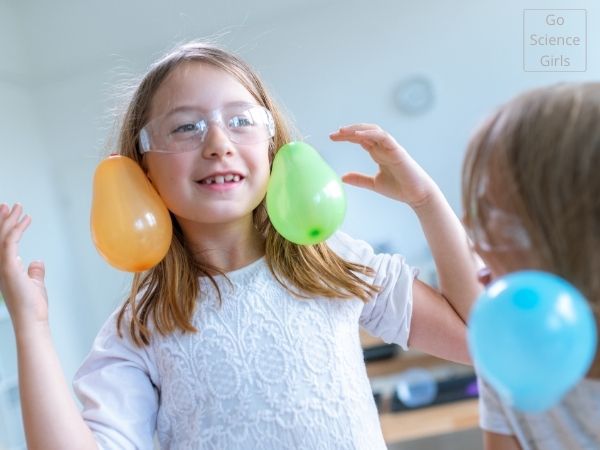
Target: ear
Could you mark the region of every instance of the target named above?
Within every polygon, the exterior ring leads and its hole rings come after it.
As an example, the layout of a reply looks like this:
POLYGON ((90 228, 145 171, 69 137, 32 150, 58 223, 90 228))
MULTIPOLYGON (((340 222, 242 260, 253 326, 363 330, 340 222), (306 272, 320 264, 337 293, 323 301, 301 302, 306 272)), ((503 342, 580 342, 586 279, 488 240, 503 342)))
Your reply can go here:
POLYGON ((152 182, 152 180, 149 173, 147 161, 145 152, 142 156, 141 162, 140 165, 144 173, 148 179, 152 182))

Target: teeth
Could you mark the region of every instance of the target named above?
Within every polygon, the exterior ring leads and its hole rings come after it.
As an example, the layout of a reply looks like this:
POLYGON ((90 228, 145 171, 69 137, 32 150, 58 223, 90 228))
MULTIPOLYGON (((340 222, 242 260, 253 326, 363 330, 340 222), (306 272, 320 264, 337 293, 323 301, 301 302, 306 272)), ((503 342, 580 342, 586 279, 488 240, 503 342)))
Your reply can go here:
POLYGON ((211 184, 222 184, 226 182, 236 182, 240 181, 241 177, 239 175, 235 174, 227 174, 225 175, 219 175, 214 177, 210 177, 203 180, 201 183, 210 185, 211 184))

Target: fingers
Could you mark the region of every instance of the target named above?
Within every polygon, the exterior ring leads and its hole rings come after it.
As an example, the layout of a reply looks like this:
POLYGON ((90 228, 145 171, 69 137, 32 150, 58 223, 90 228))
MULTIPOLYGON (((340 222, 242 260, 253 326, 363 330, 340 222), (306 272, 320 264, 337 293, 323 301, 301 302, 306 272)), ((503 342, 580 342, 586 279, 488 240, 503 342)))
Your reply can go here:
POLYGON ((383 130, 377 124, 363 123, 356 124, 348 125, 340 127, 336 133, 348 133, 359 131, 372 130, 383 130))
POLYGON ((348 126, 342 127, 337 131, 330 134, 330 138, 334 141, 346 141, 359 144, 366 148, 369 147, 379 146, 379 147, 391 150, 403 149, 392 136, 378 126, 373 124, 357 124, 348 126))
POLYGON ((330 134, 330 139, 336 142, 342 142, 342 141, 354 143, 360 145, 369 152, 376 150, 378 143, 369 137, 364 135, 363 132, 367 131, 367 124, 360 124, 341 128, 336 132, 330 134))
POLYGON ((330 138, 334 141, 347 141, 355 143, 360 143, 365 140, 361 135, 362 131, 376 130, 383 131, 380 127, 374 124, 366 124, 362 123, 346 126, 341 127, 335 132, 330 134, 330 138))
POLYGON ((357 124, 340 128, 337 132, 331 133, 330 138, 334 141, 345 141, 355 143, 367 150, 374 161, 382 166, 387 166, 396 165, 400 163, 405 163, 411 159, 408 152, 388 133, 377 125, 371 124, 357 124))
POLYGON ((1 203, 0 206, 0 228, 8 219, 8 218, 13 210, 19 205, 15 204, 11 210, 6 203, 1 203))
POLYGON ((6 250, 8 254, 16 256, 16 247, 21 237, 31 222, 31 217, 27 215, 21 216, 23 211, 21 205, 17 203, 9 210, 7 205, 3 203, 0 206, 0 245, 2 250, 6 250))
POLYGON ((379 129, 374 129, 372 130, 360 130, 355 132, 359 139, 363 139, 365 143, 370 143, 375 146, 389 152, 404 151, 404 150, 396 141, 391 135, 383 130, 379 129))
POLYGON ((45 273, 45 267, 43 261, 32 261, 28 268, 28 273, 29 277, 41 283, 45 282, 44 281, 45 273))
POLYGON ((342 176, 342 180, 346 183, 357 187, 369 189, 374 190, 375 185, 375 181, 374 177, 365 175, 360 173, 351 172, 342 176))
MULTIPOLYGON (((14 204, 10 211, 7 204, 2 203, 0 206, 0 234, 4 234, 9 230, 13 228, 22 220, 21 217, 22 211, 23 213, 22 205, 18 203, 14 204)), ((23 219, 27 217, 26 215, 23 219)))
POLYGON ((6 236, 6 242, 10 244, 17 244, 20 240, 21 237, 26 229, 27 229, 31 222, 31 216, 26 215, 21 218, 17 220, 12 229, 10 229, 6 236))

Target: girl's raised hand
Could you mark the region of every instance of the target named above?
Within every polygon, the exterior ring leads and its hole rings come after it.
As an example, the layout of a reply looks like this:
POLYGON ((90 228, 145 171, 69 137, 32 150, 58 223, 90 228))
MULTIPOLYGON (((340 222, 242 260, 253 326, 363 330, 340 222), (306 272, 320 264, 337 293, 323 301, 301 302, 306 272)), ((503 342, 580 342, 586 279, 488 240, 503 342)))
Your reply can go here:
POLYGON ((4 298, 16 332, 22 327, 37 323, 47 323, 48 317, 47 295, 44 280, 45 269, 42 261, 35 261, 31 263, 26 272, 22 264, 21 259, 18 255, 18 244, 24 232, 32 220, 28 215, 21 216, 23 211, 19 203, 10 208, 3 202, 0 206, 0 289, 4 298))
POLYGON ((358 144, 368 151, 371 157, 379 166, 379 172, 373 176, 355 172, 346 173, 341 179, 345 182, 355 186, 369 189, 391 198, 407 203, 415 209, 426 203, 437 189, 437 185, 425 171, 417 164, 403 147, 399 145, 393 137, 378 126, 373 124, 356 124, 343 127, 329 136, 334 141, 346 141, 358 144))

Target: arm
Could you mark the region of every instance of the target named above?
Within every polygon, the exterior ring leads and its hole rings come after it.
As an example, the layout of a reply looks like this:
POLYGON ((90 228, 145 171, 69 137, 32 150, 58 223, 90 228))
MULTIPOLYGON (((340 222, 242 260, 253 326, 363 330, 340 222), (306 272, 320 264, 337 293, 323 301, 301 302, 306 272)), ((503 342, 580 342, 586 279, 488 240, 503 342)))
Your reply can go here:
POLYGON ((70 392, 53 345, 48 323, 47 295, 44 283, 44 265, 40 262, 33 262, 25 272, 18 255, 18 242, 31 220, 27 215, 21 218, 22 210, 21 205, 15 205, 10 211, 6 204, 0 204, 0 285, 14 328, 17 346, 19 381, 23 418, 28 449, 96 449, 97 445, 91 432, 83 420, 70 392))
POLYGON ((466 342, 466 327, 452 307, 440 293, 416 278, 413 283, 413 305, 408 346, 441 358, 465 364, 472 364, 466 342))
POLYGON ((478 268, 476 260, 469 247, 466 234, 461 224, 436 185, 423 201, 412 205, 419 219, 433 255, 439 279, 440 292, 416 280, 413 290, 414 306, 409 345, 439 357, 465 363, 471 363, 466 341, 466 323, 471 305, 481 290, 476 275, 478 268))
POLYGON ((430 193, 422 202, 412 205, 419 219, 433 256, 435 263, 439 280, 440 292, 451 305, 465 324, 467 321, 472 304, 482 290, 477 278, 478 266, 475 257, 470 248, 464 228, 439 189, 435 186, 430 193))
POLYGON ((404 202, 411 206, 419 218, 433 255, 440 282, 440 293, 420 282, 415 281, 413 292, 414 304, 410 341, 413 346, 429 352, 455 360, 469 361, 465 337, 465 324, 470 308, 480 290, 476 276, 476 262, 469 248, 466 235, 459 221, 436 184, 426 173, 390 135, 375 125, 360 124, 342 128, 330 136, 333 141, 347 141, 360 144, 379 166, 379 172, 373 176, 357 173, 348 173, 342 177, 344 182, 360 187, 369 189, 396 200, 404 202))

